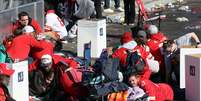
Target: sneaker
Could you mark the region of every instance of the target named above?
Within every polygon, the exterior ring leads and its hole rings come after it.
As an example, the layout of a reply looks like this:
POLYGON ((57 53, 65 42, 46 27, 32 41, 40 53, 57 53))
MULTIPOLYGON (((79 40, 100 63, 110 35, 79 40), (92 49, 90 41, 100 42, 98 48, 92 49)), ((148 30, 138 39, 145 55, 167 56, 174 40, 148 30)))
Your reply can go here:
POLYGON ((66 40, 60 42, 63 44, 67 44, 69 42, 66 40))
POLYGON ((125 10, 120 7, 119 7, 114 10, 116 11, 121 12, 125 12, 123 11, 125 10))
POLYGON ((113 10, 109 8, 108 9, 104 9, 104 13, 114 13, 114 10, 113 10))
POLYGON ((69 31, 68 38, 72 38, 71 39, 76 37, 78 35, 71 33, 73 32, 69 31))

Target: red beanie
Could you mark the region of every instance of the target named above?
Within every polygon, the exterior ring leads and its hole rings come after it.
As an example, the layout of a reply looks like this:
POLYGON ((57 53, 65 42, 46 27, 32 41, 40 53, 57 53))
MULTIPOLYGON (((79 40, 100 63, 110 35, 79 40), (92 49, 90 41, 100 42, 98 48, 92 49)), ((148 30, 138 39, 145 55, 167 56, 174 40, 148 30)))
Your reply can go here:
POLYGON ((120 42, 121 40, 121 44, 123 44, 129 42, 133 40, 132 35, 130 32, 124 32, 123 37, 122 35, 120 42))

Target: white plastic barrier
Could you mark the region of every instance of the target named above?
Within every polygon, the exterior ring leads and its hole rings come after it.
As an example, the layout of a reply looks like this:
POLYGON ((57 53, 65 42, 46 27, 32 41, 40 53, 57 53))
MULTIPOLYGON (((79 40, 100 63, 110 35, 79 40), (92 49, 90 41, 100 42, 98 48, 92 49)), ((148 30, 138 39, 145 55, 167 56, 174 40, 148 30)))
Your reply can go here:
POLYGON ((201 89, 200 87, 201 82, 200 84, 201 78, 201 74, 200 76, 201 71, 200 71, 201 66, 200 62, 201 64, 201 54, 194 54, 192 55, 186 55, 185 58, 185 67, 186 73, 185 71, 186 81, 185 96, 187 101, 201 101, 200 96, 201 98, 201 91, 200 93, 201 89))
POLYGON ((23 62, 13 63, 12 65, 12 69, 16 70, 15 71, 13 75, 11 77, 9 88, 11 96, 17 101, 29 101, 29 93, 28 78, 28 61, 21 61, 23 62))
POLYGON ((79 20, 78 23, 78 29, 77 46, 77 52, 79 57, 84 57, 83 54, 84 48, 84 44, 91 42, 91 57, 95 58, 99 57, 102 51, 102 49, 106 48, 106 20, 104 19, 100 20, 79 20))
POLYGON ((186 81, 185 76, 185 55, 194 54, 201 53, 201 49, 199 48, 181 48, 180 51, 180 88, 185 88, 185 79, 186 81))

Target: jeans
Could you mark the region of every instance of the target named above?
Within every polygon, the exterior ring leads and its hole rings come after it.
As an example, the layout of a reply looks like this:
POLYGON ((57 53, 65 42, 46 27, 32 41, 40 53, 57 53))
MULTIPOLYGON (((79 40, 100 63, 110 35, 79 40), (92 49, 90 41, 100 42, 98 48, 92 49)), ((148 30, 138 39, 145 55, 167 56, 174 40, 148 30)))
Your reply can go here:
MULTIPOLYGON (((103 0, 105 1, 105 5, 104 8, 106 9, 110 8, 110 1, 112 0, 103 0)), ((114 6, 115 8, 119 8, 120 6, 120 0, 114 0, 115 4, 114 6)))

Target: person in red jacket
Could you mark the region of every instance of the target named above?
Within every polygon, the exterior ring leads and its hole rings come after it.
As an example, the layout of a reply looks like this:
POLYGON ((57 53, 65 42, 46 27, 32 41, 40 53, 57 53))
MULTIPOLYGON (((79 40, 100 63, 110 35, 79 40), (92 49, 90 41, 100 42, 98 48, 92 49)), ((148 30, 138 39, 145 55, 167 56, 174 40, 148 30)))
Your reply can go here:
POLYGON ((138 86, 144 90, 149 96, 149 101, 173 101, 174 95, 172 88, 167 84, 163 83, 157 83, 159 84, 154 83, 151 81, 142 77, 142 76, 136 73, 131 73, 129 79, 129 83, 133 86, 138 86))
POLYGON ((9 47, 7 47, 7 51, 11 58, 11 59, 15 61, 15 60, 20 61, 27 59, 31 49, 34 47, 38 47, 36 48, 43 50, 43 48, 39 42, 32 36, 31 35, 23 34, 23 33, 22 29, 16 29, 14 33, 12 34, 14 34, 14 38, 13 38, 11 43, 9 47))
POLYGON ((157 60, 159 62, 160 66, 160 70, 161 80, 163 81, 167 81, 166 73, 165 69, 164 56, 162 52, 161 51, 162 45, 163 47, 163 42, 168 39, 162 32, 158 31, 158 28, 154 25, 149 25, 147 29, 147 39, 146 43, 148 47, 149 45, 150 51, 154 57, 156 61, 157 60))
POLYGON ((127 50, 131 52, 133 52, 137 51, 138 52, 138 56, 139 54, 143 59, 145 61, 146 65, 144 73, 144 76, 147 78, 149 78, 151 74, 151 71, 150 71, 146 62, 146 59, 148 55, 145 54, 147 54, 145 50, 143 50, 145 49, 139 46, 137 46, 137 44, 132 37, 132 33, 128 32, 125 32, 121 38, 121 40, 120 40, 122 45, 112 54, 113 59, 114 58, 119 58, 120 62, 120 64, 124 67, 125 67, 127 63, 126 63, 128 52, 127 54, 127 50))
POLYGON ((8 90, 7 87, 9 83, 10 79, 10 75, 11 77, 14 72, 14 70, 8 68, 7 66, 8 65, 4 63, 0 63, 0 101, 15 101, 10 95, 8 90))
POLYGON ((15 29, 19 28, 23 28, 23 27, 28 25, 33 26, 34 30, 35 28, 36 34, 38 34, 42 32, 42 30, 39 24, 35 19, 31 18, 27 12, 20 12, 18 15, 19 20, 16 21, 13 26, 13 31, 15 31, 15 29))
POLYGON ((46 37, 47 36, 43 35, 34 36, 35 31, 33 27, 28 25, 26 26, 22 29, 24 34, 30 35, 36 38, 39 42, 41 46, 42 48, 43 46, 43 50, 41 50, 41 49, 37 47, 33 47, 31 51, 30 52, 29 56, 33 58, 34 60, 39 59, 41 59, 42 55, 49 54, 49 55, 53 55, 54 50, 54 46, 55 46, 53 42, 52 43, 51 39, 46 39, 46 37))

